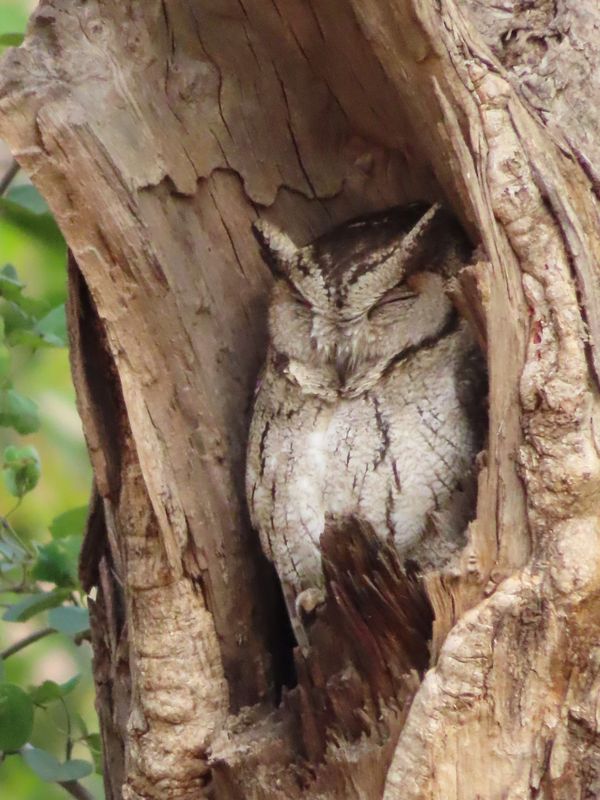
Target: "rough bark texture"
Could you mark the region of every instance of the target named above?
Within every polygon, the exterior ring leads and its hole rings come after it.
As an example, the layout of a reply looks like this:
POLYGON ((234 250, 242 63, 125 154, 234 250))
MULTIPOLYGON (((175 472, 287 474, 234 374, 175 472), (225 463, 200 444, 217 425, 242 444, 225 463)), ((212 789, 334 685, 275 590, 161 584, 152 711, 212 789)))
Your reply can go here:
POLYGON ((185 1, 47 0, 35 13, 25 45, 5 55, 0 80, 0 130, 55 212, 72 252, 70 315, 74 374, 97 486, 83 563, 84 582, 98 589, 93 608, 96 682, 105 748, 108 798, 383 798, 387 800, 593 798, 600 794, 600 742, 597 710, 600 565, 598 392, 600 321, 598 77, 600 13, 594 0, 483 0, 185 1), (432 574, 423 587, 403 575, 392 552, 376 548, 365 530, 348 530, 344 541, 325 539, 329 603, 312 625, 310 655, 293 654, 276 583, 248 527, 242 494, 244 444, 253 384, 264 346, 266 295, 270 280, 250 232, 250 222, 263 215, 303 242, 351 216, 417 198, 443 199, 459 216, 479 248, 477 263, 464 272, 459 300, 487 346, 490 383, 489 439, 480 474, 477 511, 459 575, 451 581, 432 574))

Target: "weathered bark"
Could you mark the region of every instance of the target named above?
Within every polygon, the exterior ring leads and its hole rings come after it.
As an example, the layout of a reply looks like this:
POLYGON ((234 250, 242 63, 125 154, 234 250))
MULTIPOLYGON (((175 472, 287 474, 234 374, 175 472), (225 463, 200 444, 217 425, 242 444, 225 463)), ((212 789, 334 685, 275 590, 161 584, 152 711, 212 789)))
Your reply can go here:
POLYGON ((98 487, 82 566, 85 583, 98 588, 93 612, 99 711, 105 745, 108 798, 142 798, 295 798, 591 798, 600 795, 600 759, 596 705, 600 594, 598 391, 600 324, 598 190, 599 14, 594 0, 489 3, 472 0, 334 0, 319 2, 242 0, 147 2, 48 0, 37 9, 25 45, 5 56, 0 81, 0 130, 48 200, 71 247, 70 316, 74 377, 98 487), (329 602, 311 628, 311 653, 294 657, 276 582, 248 527, 242 489, 245 435, 253 384, 264 347, 267 276, 249 229, 258 215, 276 221, 300 243, 356 214, 418 198, 442 199, 457 213, 479 249, 477 263, 464 272, 459 301, 487 345, 490 387, 489 436, 480 474, 478 504, 460 574, 451 580, 431 574, 424 588, 404 576, 393 552, 375 548, 363 530, 348 530, 344 539, 325 537, 329 602))

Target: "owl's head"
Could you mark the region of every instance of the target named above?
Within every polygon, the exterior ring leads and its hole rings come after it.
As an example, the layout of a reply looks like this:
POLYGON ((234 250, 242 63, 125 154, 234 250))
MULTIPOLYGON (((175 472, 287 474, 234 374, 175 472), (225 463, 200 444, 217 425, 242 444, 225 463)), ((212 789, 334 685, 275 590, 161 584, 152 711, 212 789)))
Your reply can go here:
POLYGON ((270 337, 275 353, 284 357, 289 376, 312 394, 355 396, 369 388, 387 367, 405 351, 439 335, 453 316, 452 306, 444 291, 444 272, 452 261, 463 263, 464 238, 448 234, 449 216, 439 207, 416 203, 346 223, 303 247, 297 247, 287 234, 264 220, 255 224, 254 233, 262 248, 263 256, 277 278, 270 306, 270 337))

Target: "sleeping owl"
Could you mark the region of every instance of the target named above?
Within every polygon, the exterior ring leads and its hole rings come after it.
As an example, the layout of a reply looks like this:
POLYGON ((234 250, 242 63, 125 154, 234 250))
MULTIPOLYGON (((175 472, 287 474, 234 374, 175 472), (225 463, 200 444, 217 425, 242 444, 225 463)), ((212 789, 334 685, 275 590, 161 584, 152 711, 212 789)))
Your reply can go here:
POLYGON ((469 247, 459 227, 440 206, 417 203, 348 222, 304 247, 297 247, 285 233, 263 221, 254 226, 265 259, 276 276, 269 309, 269 347, 255 399, 248 444, 246 486, 252 523, 259 533, 263 550, 276 567, 297 638, 303 636, 297 617, 303 606, 312 605, 323 585, 320 539, 327 522, 351 516, 369 525, 380 539, 392 543, 401 557, 423 569, 442 568, 463 546, 465 528, 472 508, 473 462, 480 443, 477 423, 473 418, 481 390, 481 370, 477 349, 467 324, 459 318, 447 294, 447 284, 468 259, 469 247))

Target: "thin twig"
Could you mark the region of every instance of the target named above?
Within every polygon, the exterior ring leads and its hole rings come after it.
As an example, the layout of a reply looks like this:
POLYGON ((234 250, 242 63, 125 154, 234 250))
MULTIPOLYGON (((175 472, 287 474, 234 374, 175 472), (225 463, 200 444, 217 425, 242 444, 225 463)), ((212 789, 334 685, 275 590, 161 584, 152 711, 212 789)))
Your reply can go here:
POLYGON ((13 159, 7 170, 0 180, 0 196, 4 195, 7 190, 20 169, 19 164, 13 159))
POLYGON ((70 795, 78 800, 94 800, 93 795, 82 785, 76 781, 65 781, 58 784, 63 787, 70 795))
MULTIPOLYGON (((34 549, 26 544, 17 533, 8 520, 8 515, 6 516, 0 516, 0 526, 10 533, 15 539, 19 545, 24 551, 27 554, 34 557, 36 554, 34 549)), ((9 512, 10 515, 20 507, 20 501, 9 512)))
POLYGON ((21 495, 18 499, 15 505, 5 514, 4 519, 8 520, 9 515, 10 516, 19 509, 23 500, 23 496, 21 495))
POLYGON ((3 660, 16 653, 33 643, 51 634, 56 633, 55 628, 48 627, 34 632, 28 636, 16 642, 0 652, 0 660, 3 660))

